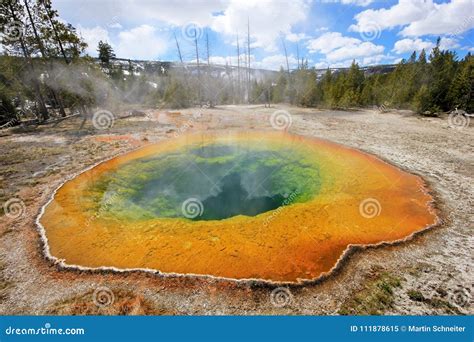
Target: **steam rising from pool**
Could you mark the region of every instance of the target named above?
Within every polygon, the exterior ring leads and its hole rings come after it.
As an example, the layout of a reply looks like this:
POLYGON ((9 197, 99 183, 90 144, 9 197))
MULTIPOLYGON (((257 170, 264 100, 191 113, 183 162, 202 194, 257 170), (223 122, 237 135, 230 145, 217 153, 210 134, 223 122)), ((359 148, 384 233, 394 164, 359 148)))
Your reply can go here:
POLYGON ((319 168, 317 164, 306 160, 305 156, 290 149, 272 150, 265 146, 253 148, 229 142, 224 144, 191 145, 172 152, 131 161, 120 168, 103 174, 88 190, 95 203, 102 207, 105 199, 112 198, 104 213, 112 217, 134 220, 161 218, 176 218, 183 217, 183 202, 191 198, 202 205, 201 213, 192 219, 197 220, 219 220, 239 215, 252 216, 281 207, 288 195, 298 190, 299 195, 295 200, 300 203, 316 195, 320 187, 319 168))

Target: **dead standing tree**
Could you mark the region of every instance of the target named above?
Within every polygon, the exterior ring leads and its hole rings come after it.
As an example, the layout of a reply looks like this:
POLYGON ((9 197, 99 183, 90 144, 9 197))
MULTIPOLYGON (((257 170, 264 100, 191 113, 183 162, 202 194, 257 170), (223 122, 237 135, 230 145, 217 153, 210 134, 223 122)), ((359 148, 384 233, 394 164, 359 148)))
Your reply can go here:
POLYGON ((206 93, 205 95, 208 102, 209 107, 214 107, 216 101, 213 101, 213 96, 215 93, 211 90, 212 83, 211 67, 210 58, 210 54, 209 35, 207 29, 206 32, 206 43, 207 65, 207 70, 205 83, 206 93))
POLYGON ((194 40, 195 48, 197 67, 197 84, 198 90, 197 88, 198 94, 198 103, 201 104, 201 85, 200 66, 199 54, 198 41, 198 28, 196 27, 193 28, 194 40))
POLYGON ((249 19, 248 17, 247 28, 247 63, 248 61, 247 68, 247 102, 250 103, 250 79, 251 73, 250 69, 251 65, 250 60, 250 28, 249 19))
MULTIPOLYGON (((61 39, 59 30, 57 26, 57 22, 54 18, 55 14, 51 6, 51 0, 38 0, 39 4, 43 5, 44 12, 53 34, 55 43, 56 43, 60 53, 66 64, 66 65, 70 65, 72 61, 67 55, 65 50, 64 45, 61 39)), ((81 129, 84 126, 88 116, 89 116, 89 110, 86 105, 82 101, 77 104, 80 113, 83 117, 83 121, 81 125, 81 129)), ((75 42, 79 44, 74 45, 78 55, 80 54, 80 47, 79 49, 80 42, 75 42)), ((61 98, 59 98, 62 107, 63 107, 61 98)), ((63 35, 65 33, 62 31, 63 35)))
POLYGON ((176 34, 177 33, 173 32, 175 41, 177 48, 178 56, 181 63, 183 66, 183 60, 180 47, 179 43, 177 39, 176 34))
MULTIPOLYGON (((45 51, 44 45, 39 35, 27 0, 24 0, 24 4, 34 35, 36 41, 41 55, 45 61, 49 58, 48 57, 45 51)), ((65 117, 66 115, 62 102, 59 96, 53 88, 47 87, 56 106, 59 107, 60 116, 65 117)))
MULTIPOLYGON (((18 41, 20 45, 20 49, 23 56, 25 58, 26 64, 32 76, 31 81, 36 102, 41 120, 45 121, 49 118, 49 114, 45 104, 44 98, 41 92, 41 89, 39 81, 36 77, 37 73, 34 65, 28 48, 24 38, 23 34, 19 34, 18 41)), ((20 20, 21 6, 18 2, 9 1, 2 4, 6 10, 7 14, 13 23, 21 23, 25 26, 19 29, 23 31, 22 33, 27 31, 27 27, 24 22, 25 21, 20 20)), ((6 43, 3 40, 2 43, 6 43)))

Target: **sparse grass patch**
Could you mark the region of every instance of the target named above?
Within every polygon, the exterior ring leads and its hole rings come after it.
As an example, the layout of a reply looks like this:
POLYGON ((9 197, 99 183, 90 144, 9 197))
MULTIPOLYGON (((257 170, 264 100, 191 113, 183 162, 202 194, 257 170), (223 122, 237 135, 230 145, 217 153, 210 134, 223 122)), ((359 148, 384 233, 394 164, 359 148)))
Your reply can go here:
POLYGON ((4 275, 5 265, 2 260, 1 262, 0 260, 0 303, 4 301, 6 299, 8 292, 9 289, 11 288, 12 284, 9 280, 6 279, 4 275))
MULTIPOLYGON (((407 293, 408 297, 413 301, 424 303, 435 309, 441 309, 447 314, 462 314, 459 309, 454 306, 448 301, 442 298, 434 297, 428 298, 423 295, 420 291, 414 290, 408 290, 407 293)), ((442 297, 448 295, 446 291, 440 288, 435 291, 442 297)))
POLYGON ((339 314, 344 315, 379 315, 384 313, 386 309, 391 308, 393 304, 393 289, 401 286, 401 278, 383 271, 382 273, 376 274, 370 281, 365 284, 364 288, 355 293, 354 295, 343 303, 339 311, 339 314))
POLYGON ((108 306, 100 307, 94 302, 93 297, 94 291, 92 290, 65 300, 57 302, 52 305, 46 310, 46 314, 55 315, 175 315, 179 313, 173 309, 162 307, 158 307, 141 296, 129 291, 118 289, 112 289, 114 299, 108 306))
POLYGON ((407 291, 407 294, 410 299, 414 301, 422 302, 426 300, 422 293, 420 291, 414 290, 411 290, 407 291))

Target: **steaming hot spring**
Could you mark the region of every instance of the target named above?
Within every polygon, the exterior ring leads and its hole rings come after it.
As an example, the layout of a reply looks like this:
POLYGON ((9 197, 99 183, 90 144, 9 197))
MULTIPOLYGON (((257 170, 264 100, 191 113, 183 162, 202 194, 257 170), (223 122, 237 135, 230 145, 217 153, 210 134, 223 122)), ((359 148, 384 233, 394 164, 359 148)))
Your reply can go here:
POLYGON ((167 273, 205 275, 237 279, 256 279, 272 281, 295 282, 317 278, 333 268, 351 245, 366 245, 401 240, 435 223, 437 218, 431 207, 432 200, 421 178, 401 170, 373 156, 330 142, 283 133, 255 132, 189 135, 148 146, 97 165, 63 184, 45 207, 39 220, 46 242, 46 253, 51 257, 63 260, 65 264, 91 268, 110 267, 121 269, 149 269, 167 273))

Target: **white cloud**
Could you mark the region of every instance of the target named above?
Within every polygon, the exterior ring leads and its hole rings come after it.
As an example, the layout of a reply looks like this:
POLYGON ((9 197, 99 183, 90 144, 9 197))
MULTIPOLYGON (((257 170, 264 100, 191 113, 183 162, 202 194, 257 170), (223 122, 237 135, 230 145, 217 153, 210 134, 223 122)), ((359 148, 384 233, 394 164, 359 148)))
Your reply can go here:
POLYGON ((122 57, 136 59, 159 59, 159 56, 166 52, 169 44, 165 38, 158 35, 154 27, 147 25, 142 25, 129 30, 120 32, 118 36, 119 41, 115 48, 117 57, 122 57))
POLYGON ((386 64, 393 64, 398 63, 400 59, 394 58, 396 57, 389 55, 379 54, 377 55, 369 56, 357 58, 352 58, 334 62, 335 61, 330 61, 326 60, 315 63, 315 68, 319 69, 334 68, 338 68, 349 67, 354 60, 359 66, 364 66, 386 64))
MULTIPOLYGON (((410 53, 414 51, 419 52, 423 49, 428 53, 435 46, 434 42, 427 40, 423 40, 419 38, 413 39, 409 38, 405 38, 396 42, 392 51, 396 52, 397 54, 410 53)), ((440 48, 441 50, 456 49, 461 47, 457 39, 449 37, 441 37, 440 48)))
POLYGON ((442 37, 441 40, 440 45, 440 49, 443 50, 448 50, 456 49, 461 47, 457 39, 455 38, 446 37, 442 37))
MULTIPOLYGON (((260 61, 253 62, 252 67, 271 70, 279 70, 282 66, 285 70, 287 69, 286 58, 284 55, 279 54, 265 57, 260 61)), ((296 68, 298 63, 297 59, 292 55, 288 57, 288 62, 291 70, 292 69, 296 68)))
POLYGON ((430 11, 420 20, 411 23, 401 31, 401 34, 405 36, 437 35, 448 34, 460 34, 474 28, 474 2, 471 0, 457 0, 452 2, 443 4, 434 4, 434 8, 430 11))
POLYGON ((249 1, 231 0, 221 15, 216 16, 213 21, 211 27, 214 31, 222 33, 226 35, 235 36, 238 30, 243 37, 247 31, 247 22, 249 19, 250 25, 250 35, 254 43, 253 47, 261 47, 268 51, 272 51, 276 50, 278 45, 276 43, 281 34, 286 35, 291 33, 291 29, 293 25, 305 19, 309 11, 309 2, 305 0, 281 1, 259 1, 255 0, 249 1))
POLYGON ((365 42, 356 38, 344 36, 338 32, 328 32, 317 38, 309 41, 307 47, 311 54, 312 53, 318 52, 325 55, 327 62, 333 63, 336 62, 349 59, 354 59, 383 54, 384 46, 380 45, 376 45, 371 42, 365 42))
POLYGON ((330 52, 326 56, 327 60, 332 62, 339 61, 347 59, 354 59, 363 57, 367 57, 383 53, 384 49, 384 46, 374 44, 370 42, 362 42, 360 43, 347 45, 330 52))
POLYGON ((315 39, 312 39, 308 41, 307 47, 310 53, 320 52, 321 53, 326 54, 335 49, 351 44, 356 44, 360 42, 360 40, 355 38, 347 37, 342 36, 342 34, 338 32, 328 32, 315 39))
MULTIPOLYGON (((238 31, 242 38, 247 34, 247 18, 250 22, 250 30, 252 45, 256 47, 261 47, 269 51, 275 50, 280 47, 280 35, 285 36, 292 33, 292 26, 305 20, 310 12, 310 0, 294 0, 290 1, 272 0, 208 0, 204 1, 188 0, 173 1, 165 0, 113 0, 87 1, 87 5, 73 6, 69 0, 53 0, 55 5, 60 7, 60 13, 68 13, 68 18, 74 18, 73 22, 79 22, 86 26, 92 27, 97 23, 104 27, 118 23, 127 28, 134 27, 144 24, 173 27, 179 29, 193 23, 203 27, 207 27, 234 40, 238 31)), ((301 39, 302 36, 295 35, 289 37, 301 39)))
POLYGON ((472 14, 474 10, 474 6, 472 0, 458 0, 447 3, 439 4, 434 3, 432 0, 417 1, 409 0, 400 0, 397 4, 389 8, 384 8, 376 10, 369 9, 357 14, 354 18, 357 22, 349 27, 349 31, 362 32, 371 32, 375 26, 381 30, 397 27, 405 27, 401 30, 400 34, 404 36, 412 36, 452 34, 460 34, 474 27, 474 17, 472 14))
POLYGON ((99 26, 89 28, 78 25, 78 31, 88 45, 86 53, 92 56, 98 56, 97 49, 99 41, 108 42, 114 50, 117 57, 121 58, 142 59, 159 59, 160 55, 164 54, 167 50, 169 46, 168 40, 161 36, 154 27, 147 25, 142 25, 128 30, 120 31, 116 39, 112 41, 107 30, 99 26))
POLYGON ((302 40, 310 38, 304 33, 288 33, 285 38, 289 41, 292 42, 298 42, 302 40))
POLYGON ((128 17, 139 18, 143 21, 147 19, 155 19, 176 26, 185 26, 191 23, 196 23, 201 26, 210 26, 216 17, 212 14, 221 12, 227 8, 229 1, 213 0, 200 1, 192 0, 168 1, 170 0, 144 0, 124 1, 118 0, 116 3, 128 17))
POLYGON ((383 8, 377 10, 369 9, 357 14, 354 18, 357 23, 349 27, 349 31, 362 32, 371 31, 374 26, 378 27, 382 30, 385 29, 389 29, 397 26, 409 24, 410 23, 422 19, 429 11, 433 10, 434 6, 431 0, 424 1, 400 0, 399 3, 387 9, 383 8))
POLYGON ((324 61, 321 61, 316 63, 315 62, 314 67, 317 69, 327 69, 329 67, 329 63, 328 63, 324 61))
POLYGON ((341 0, 342 4, 350 4, 365 7, 372 3, 375 0, 341 0))
POLYGON ((91 28, 82 27, 82 26, 78 24, 77 31, 84 40, 88 45, 86 49, 86 53, 92 56, 97 56, 97 48, 99 41, 110 42, 110 38, 107 30, 99 26, 91 28))
POLYGON ((406 53, 410 53, 414 51, 420 52, 423 48, 427 51, 432 50, 430 49, 434 47, 434 44, 430 41, 425 41, 419 38, 415 39, 406 38, 398 41, 394 44, 394 47, 392 51, 396 52, 398 54, 406 53))
POLYGON ((374 65, 381 64, 383 60, 387 60, 388 58, 388 56, 381 54, 378 55, 370 56, 362 58, 360 64, 365 66, 368 65, 374 65))
POLYGON ((121 29, 124 27, 119 23, 112 23, 108 25, 109 28, 116 29, 121 29))
POLYGON ((321 2, 326 3, 330 3, 348 5, 353 5, 358 6, 365 7, 375 1, 373 0, 321 0, 321 2))

